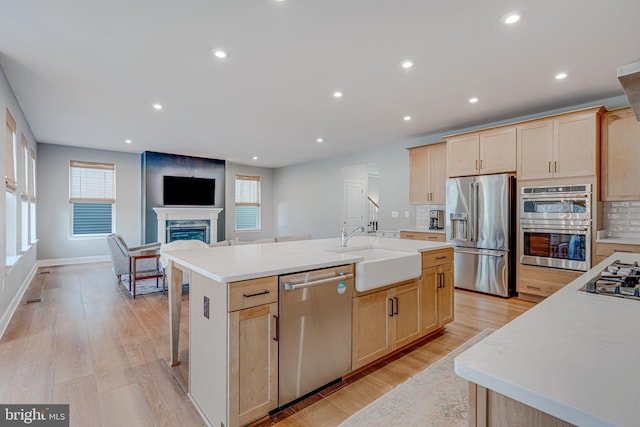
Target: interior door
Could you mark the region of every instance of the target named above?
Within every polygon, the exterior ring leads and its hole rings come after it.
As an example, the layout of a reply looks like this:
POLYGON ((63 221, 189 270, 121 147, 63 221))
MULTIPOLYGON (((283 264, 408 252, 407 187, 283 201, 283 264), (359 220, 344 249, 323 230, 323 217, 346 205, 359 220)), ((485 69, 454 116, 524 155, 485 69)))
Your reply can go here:
POLYGON ((365 203, 364 184, 362 181, 352 180, 344 180, 343 191, 342 227, 345 227, 350 230, 356 227, 365 225, 365 219, 364 215, 365 209, 365 203))

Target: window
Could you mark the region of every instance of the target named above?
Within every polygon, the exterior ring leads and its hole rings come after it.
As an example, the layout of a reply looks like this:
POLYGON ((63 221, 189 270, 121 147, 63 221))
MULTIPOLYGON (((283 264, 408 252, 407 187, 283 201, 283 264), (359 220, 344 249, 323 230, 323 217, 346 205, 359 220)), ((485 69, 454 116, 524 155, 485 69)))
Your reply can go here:
POLYGON ((33 245, 37 239, 36 232, 36 183, 35 179, 36 167, 36 156, 34 151, 30 149, 30 171, 29 188, 30 202, 31 200, 30 209, 31 210, 30 217, 31 224, 30 227, 30 241, 33 245))
POLYGON ((260 177, 256 176, 236 175, 235 186, 235 230, 240 231, 255 231, 260 230, 260 177))
POLYGON ((113 210, 115 202, 115 164, 76 161, 72 160, 70 164, 70 186, 71 224, 73 236, 109 234, 113 231, 113 210))
POLYGON ((21 248, 23 252, 27 251, 29 248, 29 232, 30 220, 29 222, 30 207, 29 186, 30 188, 29 177, 30 158, 28 144, 24 135, 21 135, 21 149, 22 155, 20 180, 21 206, 21 248))
POLYGON ((5 187, 6 185, 5 200, 5 217, 6 255, 8 259, 17 255, 17 228, 18 228, 16 191, 17 187, 15 171, 16 169, 15 147, 17 142, 16 133, 16 123, 8 109, 6 111, 6 137, 5 142, 6 158, 5 187))

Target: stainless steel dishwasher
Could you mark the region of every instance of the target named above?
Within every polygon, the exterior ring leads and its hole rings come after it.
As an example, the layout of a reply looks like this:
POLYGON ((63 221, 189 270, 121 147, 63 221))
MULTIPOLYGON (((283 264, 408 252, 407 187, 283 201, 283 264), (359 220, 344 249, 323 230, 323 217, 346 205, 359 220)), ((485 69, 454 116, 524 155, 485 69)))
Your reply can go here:
POLYGON ((351 372, 352 321, 352 298, 354 275, 352 265, 311 271, 279 277, 280 307, 279 332, 279 406, 281 407, 351 372))

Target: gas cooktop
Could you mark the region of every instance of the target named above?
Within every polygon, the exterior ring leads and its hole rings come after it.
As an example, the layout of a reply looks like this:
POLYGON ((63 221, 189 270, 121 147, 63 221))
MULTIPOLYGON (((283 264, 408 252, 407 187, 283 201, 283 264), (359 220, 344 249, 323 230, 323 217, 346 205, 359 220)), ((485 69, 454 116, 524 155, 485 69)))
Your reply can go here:
POLYGON ((640 301, 640 267, 636 261, 634 264, 626 264, 616 260, 611 264, 596 277, 579 289, 579 291, 597 295, 601 295, 631 299, 640 301))

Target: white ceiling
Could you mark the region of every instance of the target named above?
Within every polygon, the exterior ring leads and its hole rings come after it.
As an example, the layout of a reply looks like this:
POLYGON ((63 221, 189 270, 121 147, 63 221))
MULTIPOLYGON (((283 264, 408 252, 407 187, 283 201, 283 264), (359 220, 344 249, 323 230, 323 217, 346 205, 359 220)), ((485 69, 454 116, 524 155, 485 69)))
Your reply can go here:
POLYGON ((201 156, 269 167, 288 165, 424 135, 559 108, 622 94, 615 67, 635 61, 640 57, 640 1, 636 0, 394 0, 189 0, 182 2, 171 0, 0 0, 0 60, 38 142, 134 152, 153 151, 201 156), (525 11, 521 22, 508 27, 499 18, 512 10, 525 11), (220 61, 210 53, 215 47, 227 50, 228 58, 220 61), (399 67, 403 59, 411 59, 415 65, 407 71, 399 67), (553 76, 563 70, 570 75, 560 82, 553 76), (336 89, 345 92, 339 101, 331 95, 336 89), (156 101, 165 107, 159 112, 151 107, 156 101), (477 105, 466 102, 472 95, 479 98, 477 105), (401 119, 411 114, 410 123, 401 119))

